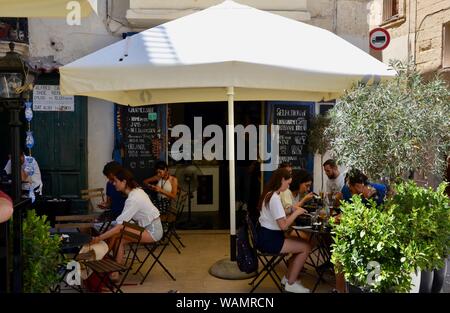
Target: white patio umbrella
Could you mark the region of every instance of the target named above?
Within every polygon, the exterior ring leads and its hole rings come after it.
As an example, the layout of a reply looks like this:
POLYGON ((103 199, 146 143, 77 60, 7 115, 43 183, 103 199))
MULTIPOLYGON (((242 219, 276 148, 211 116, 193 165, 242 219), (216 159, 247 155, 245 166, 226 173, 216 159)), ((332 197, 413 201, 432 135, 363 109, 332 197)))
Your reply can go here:
MULTIPOLYGON (((60 68, 61 93, 65 95, 85 95, 133 106, 167 103, 213 101, 228 101, 228 124, 234 130, 234 100, 304 100, 313 101, 336 98, 358 81, 374 77, 384 79, 396 75, 387 66, 329 31, 230 1, 226 1, 221 4, 169 22, 142 32, 111 45, 60 68)), ((228 136, 229 153, 230 207, 231 236, 235 236, 234 136, 228 136)))

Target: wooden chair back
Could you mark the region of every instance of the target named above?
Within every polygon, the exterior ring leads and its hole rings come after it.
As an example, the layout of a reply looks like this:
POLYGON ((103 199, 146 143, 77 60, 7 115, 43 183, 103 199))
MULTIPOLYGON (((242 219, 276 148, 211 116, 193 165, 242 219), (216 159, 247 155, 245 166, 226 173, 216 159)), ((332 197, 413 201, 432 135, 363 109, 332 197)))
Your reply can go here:
POLYGON ((55 229, 58 231, 70 229, 76 229, 79 231, 86 232, 86 231, 90 233, 93 228, 94 228, 95 224, 95 219, 99 216, 95 214, 89 214, 87 215, 75 215, 55 216, 55 229))
POLYGON ((93 189, 85 189, 81 190, 81 199, 86 200, 88 200, 89 212, 93 212, 94 210, 94 206, 91 199, 100 198, 102 202, 105 202, 105 197, 104 188, 95 188, 93 189))

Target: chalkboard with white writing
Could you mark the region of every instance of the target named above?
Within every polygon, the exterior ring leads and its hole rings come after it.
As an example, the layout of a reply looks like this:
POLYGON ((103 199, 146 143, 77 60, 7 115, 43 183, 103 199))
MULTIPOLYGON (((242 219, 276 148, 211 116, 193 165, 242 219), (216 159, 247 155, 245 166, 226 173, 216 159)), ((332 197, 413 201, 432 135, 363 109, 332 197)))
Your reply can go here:
POLYGON ((298 104, 274 103, 272 110, 272 123, 279 126, 279 163, 288 162, 292 164, 294 169, 306 168, 308 167, 307 134, 310 122, 311 110, 311 106, 298 104))
POLYGON ((142 182, 142 180, 152 175, 155 162, 159 160, 161 156, 161 149, 164 137, 162 123, 163 116, 157 106, 147 106, 137 107, 119 106, 118 119, 120 132, 122 136, 123 152, 123 166, 131 170, 135 176, 138 182, 142 182))

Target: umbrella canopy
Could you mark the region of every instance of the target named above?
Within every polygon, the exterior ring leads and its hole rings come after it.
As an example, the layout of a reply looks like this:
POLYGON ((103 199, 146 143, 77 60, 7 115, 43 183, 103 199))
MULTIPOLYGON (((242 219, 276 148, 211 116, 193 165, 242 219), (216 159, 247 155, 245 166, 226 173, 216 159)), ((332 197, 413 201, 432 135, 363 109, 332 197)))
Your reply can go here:
POLYGON ((65 95, 83 95, 96 97, 127 105, 139 105, 199 101, 226 101, 226 87, 234 86, 236 100, 318 100, 336 98, 356 82, 366 78, 376 76, 382 79, 395 75, 386 65, 329 31, 230 1, 221 4, 147 30, 111 45, 60 68, 61 93, 65 95))
MULTIPOLYGON (((104 99, 121 104, 136 106, 165 103, 215 101, 228 100, 228 126, 232 134, 234 127, 234 100, 308 100, 313 101, 336 98, 355 83, 373 77, 384 79, 396 75, 387 66, 329 31, 229 1, 147 30, 104 48, 60 68, 60 86, 62 95, 85 95, 104 99)), ((229 163, 231 260, 235 260, 235 195, 234 136, 228 136, 228 155, 229 163)))
MULTIPOLYGON (((3 17, 36 17, 66 18, 69 12, 75 8, 74 1, 66 0, 0 0, 0 5, 1 9, 0 14, 3 17)), ((92 12, 97 10, 97 0, 78 0, 77 2, 80 6, 80 16, 83 17, 89 16, 92 12)))

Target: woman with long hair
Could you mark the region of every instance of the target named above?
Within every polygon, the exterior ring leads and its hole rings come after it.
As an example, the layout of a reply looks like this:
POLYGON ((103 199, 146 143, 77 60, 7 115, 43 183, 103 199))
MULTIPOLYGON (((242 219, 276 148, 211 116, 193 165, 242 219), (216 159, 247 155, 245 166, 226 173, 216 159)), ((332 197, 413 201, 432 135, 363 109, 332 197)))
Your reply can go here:
POLYGON ((313 179, 311 174, 309 174, 306 170, 300 169, 302 170, 297 170, 292 173, 292 181, 288 189, 280 194, 282 203, 285 210, 287 214, 290 214, 294 206, 303 207, 307 203, 314 198, 314 193, 310 191, 312 184, 313 179))
POLYGON ((259 224, 257 231, 257 248, 262 252, 275 254, 280 253, 292 253, 288 268, 287 277, 283 277, 282 281, 285 285, 285 290, 289 292, 304 293, 309 292, 309 289, 305 288, 301 283, 296 280, 310 252, 311 248, 309 244, 301 239, 285 238, 284 233, 299 215, 306 213, 303 208, 296 206, 293 207, 293 211, 287 218, 280 197, 280 193, 288 189, 292 180, 290 172, 287 169, 281 168, 275 171, 266 186, 260 199, 258 207, 260 211, 259 224))
MULTIPOLYGON (((97 243, 103 240, 110 239, 109 246, 113 246, 121 231, 123 222, 135 221, 138 225, 146 229, 142 234, 141 243, 149 243, 159 241, 163 235, 163 228, 159 217, 160 213, 148 196, 139 186, 135 180, 132 173, 126 169, 122 168, 115 173, 113 184, 116 190, 122 193, 127 197, 122 213, 117 217, 115 226, 99 236, 93 238, 91 243, 97 243)), ((131 242, 127 239, 122 239, 116 255, 116 261, 123 264, 124 249, 125 245, 131 242)))

